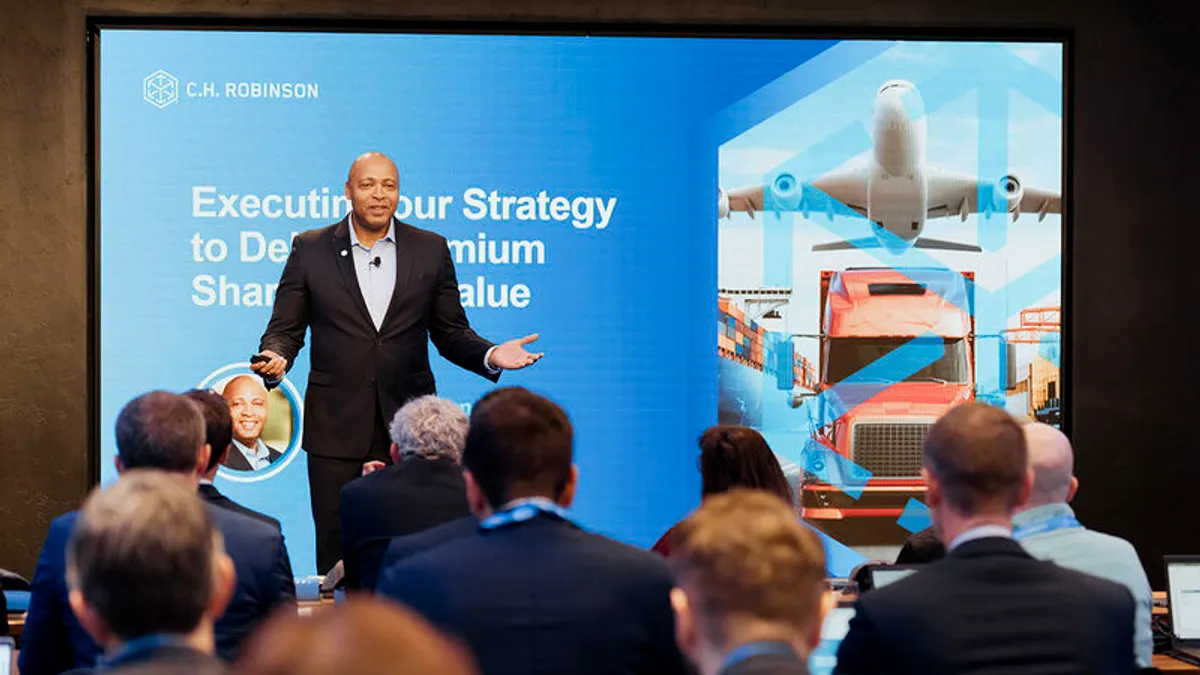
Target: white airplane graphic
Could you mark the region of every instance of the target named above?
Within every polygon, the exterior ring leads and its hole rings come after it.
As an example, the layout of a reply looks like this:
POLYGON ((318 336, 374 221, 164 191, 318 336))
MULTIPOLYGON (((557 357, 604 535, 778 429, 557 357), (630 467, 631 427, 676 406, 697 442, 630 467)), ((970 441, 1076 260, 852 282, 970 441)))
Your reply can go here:
POLYGON ((977 245, 921 237, 927 219, 957 215, 964 221, 972 213, 982 213, 989 221, 993 213, 1011 213, 1014 222, 1023 213, 1037 212, 1039 223, 1049 213, 1061 214, 1062 195, 1022 185, 1016 175, 1003 175, 994 181, 940 171, 925 165, 926 121, 923 102, 914 84, 903 80, 889 80, 879 90, 874 98, 872 135, 873 147, 868 167, 829 173, 805 183, 785 170, 770 178, 767 185, 719 192, 719 216, 726 219, 732 211, 747 212, 752 218, 757 211, 799 211, 807 218, 810 212, 827 213, 831 222, 835 211, 847 208, 870 220, 874 236, 815 245, 813 251, 826 251, 881 247, 897 254, 912 248, 980 252, 977 245))

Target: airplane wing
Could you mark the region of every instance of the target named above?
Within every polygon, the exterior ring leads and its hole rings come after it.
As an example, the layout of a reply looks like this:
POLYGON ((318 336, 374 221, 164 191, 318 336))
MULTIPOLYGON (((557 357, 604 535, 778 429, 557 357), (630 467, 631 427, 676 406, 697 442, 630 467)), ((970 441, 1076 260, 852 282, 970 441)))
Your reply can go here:
POLYGON ((752 217, 759 211, 780 211, 801 212, 806 215, 810 212, 820 212, 831 213, 844 210, 836 207, 834 201, 864 217, 867 213, 867 168, 827 174, 809 183, 803 184, 801 190, 796 190, 796 178, 788 173, 781 173, 770 180, 767 186, 755 186, 720 192, 719 215, 723 218, 736 211, 746 212, 752 217))
POLYGON ((1061 194, 1022 185, 1015 176, 1005 176, 996 181, 980 180, 979 178, 929 170, 927 178, 928 190, 928 218, 959 216, 964 222, 968 215, 975 213, 997 213, 1012 212, 1014 222, 1021 213, 1036 213, 1040 222, 1048 213, 1061 214, 1062 210, 1061 194), (1010 208, 1010 201, 1019 194, 1014 208, 1010 208), (980 201, 981 190, 985 198, 981 208, 980 201), (990 195, 993 201, 986 201, 990 195))

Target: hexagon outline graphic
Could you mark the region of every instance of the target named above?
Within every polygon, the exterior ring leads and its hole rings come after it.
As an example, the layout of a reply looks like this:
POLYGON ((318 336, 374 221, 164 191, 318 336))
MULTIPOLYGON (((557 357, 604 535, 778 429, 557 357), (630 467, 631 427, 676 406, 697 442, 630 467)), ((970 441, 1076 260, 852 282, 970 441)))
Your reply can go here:
POLYGON ((164 70, 159 69, 144 77, 143 82, 143 99, 157 108, 162 109, 178 101, 178 82, 177 78, 164 70))

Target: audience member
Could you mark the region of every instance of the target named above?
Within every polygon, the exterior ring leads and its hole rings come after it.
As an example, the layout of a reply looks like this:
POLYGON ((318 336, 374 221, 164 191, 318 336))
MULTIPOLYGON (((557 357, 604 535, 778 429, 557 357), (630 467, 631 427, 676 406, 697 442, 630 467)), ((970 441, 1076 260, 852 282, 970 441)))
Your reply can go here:
POLYGON ((449 541, 411 556, 383 573, 378 591, 415 609, 436 625, 465 640, 486 675, 572 675, 667 674, 683 672, 682 660, 674 639, 674 621, 669 596, 673 580, 662 558, 581 529, 570 522, 566 512, 574 497, 578 475, 572 462, 573 430, 565 413, 555 403, 521 388, 500 388, 483 397, 473 408, 463 459, 469 505, 481 521, 475 534, 449 541))
POLYGON ((232 445, 232 419, 229 407, 222 396, 211 390, 191 390, 183 393, 199 407, 205 421, 205 439, 211 450, 208 468, 199 479, 199 492, 202 499, 216 506, 249 516, 266 523, 280 531, 281 526, 278 520, 239 504, 223 494, 216 488, 214 481, 217 473, 232 445))
POLYGON ((404 608, 367 597, 358 597, 344 604, 321 609, 308 617, 301 617, 292 612, 280 612, 263 626, 249 642, 235 669, 236 675, 327 675, 337 673, 352 675, 475 675, 477 671, 469 653, 458 644, 440 633, 419 616, 404 608))
POLYGON ((933 526, 914 533, 907 537, 896 559, 896 564, 923 564, 939 560, 945 556, 945 546, 939 538, 933 526))
MULTIPOLYGON (((707 429, 699 439, 700 450, 699 465, 702 480, 701 499, 739 487, 762 490, 776 495, 794 508, 795 498, 776 456, 760 433, 748 427, 729 425, 719 425, 707 429)), ((664 534, 651 549, 661 555, 669 555, 674 527, 664 534)))
POLYGON ((1043 423, 1030 423, 1023 427, 1027 444, 1029 462, 1034 478, 1030 499, 1013 517, 1014 537, 1032 557, 1052 562, 1062 567, 1080 571, 1124 585, 1132 594, 1136 604, 1134 632, 1135 653, 1140 668, 1151 667, 1153 640, 1151 628, 1152 594, 1148 580, 1134 547, 1123 539, 1087 529, 1079 523, 1069 503, 1073 498, 1080 484, 1073 474, 1073 452, 1070 442, 1061 431, 1043 423))
POLYGON ((207 509, 187 481, 161 471, 135 470, 124 473, 116 483, 89 496, 77 518, 66 551, 70 606, 89 635, 105 650, 98 673, 214 675, 226 672, 224 664, 214 655, 214 621, 226 608, 235 584, 233 563, 224 552, 221 536, 215 531, 207 509))
POLYGON ((468 427, 468 417, 456 403, 433 396, 425 396, 410 401, 396 412, 389 429, 391 465, 354 480, 342 488, 340 514, 345 581, 348 589, 374 589, 383 555, 392 538, 419 532, 458 518, 471 519, 462 475, 461 458, 468 427))
MULTIPOLYGON (((218 654, 226 658, 234 657, 242 640, 277 605, 294 603, 295 593, 290 563, 281 533, 264 523, 209 504, 209 516, 223 536, 226 550, 235 565, 237 580, 232 601, 214 627, 218 654)), ((23 675, 40 675, 93 665, 100 651, 69 609, 65 572, 66 543, 79 513, 71 512, 53 520, 35 570, 30 605, 22 638, 20 670, 23 675)), ((146 467, 178 474, 196 488, 199 476, 207 470, 211 450, 204 442, 204 421, 197 407, 184 396, 158 391, 137 397, 122 409, 116 421, 117 472, 146 467)))
POLYGON ((924 443, 922 473, 927 483, 927 500, 937 532, 946 543, 947 557, 887 586, 862 595, 838 653, 838 674, 934 673, 1050 673, 1128 674, 1134 671, 1133 644, 1134 603, 1127 589, 1117 584, 1032 558, 1011 536, 1012 512, 1028 500, 1034 477, 1027 465, 1026 441, 1020 425, 1002 409, 980 403, 966 403, 951 410, 932 427, 924 443))
POLYGON ((806 675, 808 655, 821 640, 821 624, 832 599, 825 586, 825 555, 820 542, 775 495, 740 488, 706 499, 698 510, 676 527, 669 562, 678 586, 672 592, 678 645, 701 675, 806 675))

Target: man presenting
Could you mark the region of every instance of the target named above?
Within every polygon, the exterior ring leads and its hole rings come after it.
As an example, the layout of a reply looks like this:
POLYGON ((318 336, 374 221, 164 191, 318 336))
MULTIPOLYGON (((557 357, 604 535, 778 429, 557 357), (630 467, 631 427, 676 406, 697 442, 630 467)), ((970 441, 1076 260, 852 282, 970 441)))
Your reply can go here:
POLYGON ((272 316, 260 343, 260 354, 268 359, 251 367, 268 381, 281 380, 303 345, 306 329, 312 329, 311 367, 305 401, 304 449, 308 452, 308 475, 316 533, 318 573, 326 573, 341 556, 338 508, 341 486, 360 475, 364 460, 387 461, 390 442, 385 423, 406 400, 436 392, 428 356, 427 339, 452 363, 496 382, 501 370, 525 368, 542 357, 523 348, 537 338, 537 334, 495 345, 473 332, 461 304, 453 261, 444 237, 394 220, 399 194, 398 168, 387 156, 375 152, 363 154, 352 164, 345 187, 352 213, 336 224, 296 235, 277 290, 272 316))

